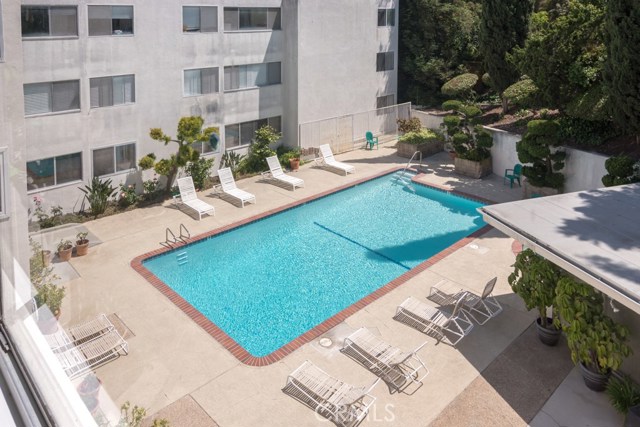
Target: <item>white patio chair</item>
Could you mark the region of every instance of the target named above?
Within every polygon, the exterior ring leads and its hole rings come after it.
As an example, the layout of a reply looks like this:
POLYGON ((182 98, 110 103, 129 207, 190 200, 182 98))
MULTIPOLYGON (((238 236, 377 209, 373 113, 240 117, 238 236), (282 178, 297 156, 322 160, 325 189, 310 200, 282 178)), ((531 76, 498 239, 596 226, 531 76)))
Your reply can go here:
POLYGON ((71 347, 96 338, 105 333, 115 329, 111 321, 107 318, 105 314, 101 314, 90 320, 70 327, 66 331, 60 328, 53 334, 45 334, 44 336, 50 347, 53 351, 62 351, 71 347))
POLYGON ((427 343, 426 341, 410 352, 406 352, 385 342, 379 337, 375 335, 368 329, 363 326, 345 339, 344 345, 340 351, 347 355, 373 372, 383 380, 388 385, 391 392, 403 390, 412 383, 420 387, 424 378, 429 374, 428 368, 417 354, 427 343))
POLYGON ((394 319, 409 325, 428 335, 435 334, 438 341, 444 340, 455 346, 459 341, 470 333, 474 326, 462 309, 462 304, 467 293, 463 293, 455 303, 451 312, 447 313, 443 307, 434 307, 412 297, 407 298, 397 309, 394 319), (447 336, 446 332, 457 337, 453 340, 447 336))
POLYGON ((215 210, 213 206, 199 199, 196 192, 191 176, 180 178, 177 181, 180 193, 180 199, 181 203, 197 212, 199 216, 199 220, 201 219, 203 214, 215 215, 215 210))
POLYGON ((73 379, 106 362, 118 356, 121 351, 128 355, 128 344, 114 328, 96 338, 60 352, 55 353, 60 364, 63 369, 68 376, 73 379))
POLYGON ((502 312, 502 307, 492 294, 494 288, 497 281, 497 276, 487 282, 481 295, 476 294, 464 289, 457 290, 444 280, 431 287, 430 294, 427 298, 432 301, 440 305, 452 305, 463 293, 467 293, 462 303, 462 309, 475 321, 480 325, 484 325, 487 321, 502 312))
POLYGON ((277 156, 272 156, 266 158, 270 171, 261 173, 265 177, 269 177, 275 180, 285 184, 292 185, 292 189, 295 190, 296 187, 304 187, 304 182, 302 179, 285 174, 283 171, 277 156))
POLYGON ((230 168, 223 168, 218 170, 218 175, 220 180, 222 191, 226 194, 241 201, 242 208, 245 203, 256 203, 256 197, 252 194, 245 191, 237 188, 233 175, 230 168))
POLYGON ((283 391, 297 400, 309 406, 317 413, 327 418, 339 426, 350 427, 357 425, 365 418, 371 406, 377 399, 369 394, 380 380, 379 377, 370 387, 355 387, 333 377, 322 370, 309 361, 305 362, 289 375, 283 391))
POLYGON ((319 146, 320 153, 321 157, 315 159, 317 164, 322 165, 328 166, 345 172, 345 177, 349 173, 355 173, 355 167, 342 162, 337 161, 334 157, 331 149, 329 144, 324 144, 319 146))

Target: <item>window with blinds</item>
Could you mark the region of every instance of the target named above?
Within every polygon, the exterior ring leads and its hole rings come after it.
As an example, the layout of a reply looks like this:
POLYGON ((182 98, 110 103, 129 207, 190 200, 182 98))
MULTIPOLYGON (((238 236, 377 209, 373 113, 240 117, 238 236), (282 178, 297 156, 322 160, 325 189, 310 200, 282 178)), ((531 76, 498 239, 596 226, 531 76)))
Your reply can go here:
POLYGON ((268 125, 274 128, 276 132, 281 132, 281 116, 269 117, 271 118, 261 119, 235 124, 225 125, 225 146, 227 149, 251 144, 257 130, 264 126, 268 125))
POLYGON ((135 75, 125 75, 121 76, 113 76, 98 78, 90 78, 90 108, 97 108, 117 105, 130 104, 135 102, 135 75))
POLYGON ((281 8, 224 8, 224 30, 229 31, 271 30, 281 30, 281 8))
POLYGON ((72 81, 50 82, 26 84, 23 87, 24 94, 25 112, 26 116, 59 112, 80 110, 80 87, 79 80, 72 81))
POLYGON ((134 33, 134 23, 133 6, 96 6, 90 5, 88 8, 88 18, 89 36, 122 35, 130 35, 134 33))
POLYGON ((281 62, 269 62, 271 63, 241 65, 237 66, 228 66, 224 68, 224 90, 227 91, 250 88, 260 87, 277 84, 281 83, 281 62))
POLYGON ((98 177, 123 172, 127 172, 135 168, 136 152, 136 143, 128 143, 104 148, 96 149, 92 151, 93 171, 93 177, 98 177))
POLYGON ((55 37, 78 36, 77 7, 73 6, 21 6, 21 25, 23 38, 44 37, 55 37))
POLYGON ((394 52, 381 52, 377 54, 376 71, 380 72, 381 71, 388 71, 394 69, 394 52))
POLYGON ((30 191, 82 180, 82 157, 80 152, 75 153, 27 162, 27 190, 30 191))
POLYGON ((194 96, 213 93, 217 93, 219 90, 219 72, 217 67, 208 68, 184 70, 184 96, 194 96))
POLYGON ((209 6, 183 6, 183 32, 218 32, 218 20, 217 7, 209 6))

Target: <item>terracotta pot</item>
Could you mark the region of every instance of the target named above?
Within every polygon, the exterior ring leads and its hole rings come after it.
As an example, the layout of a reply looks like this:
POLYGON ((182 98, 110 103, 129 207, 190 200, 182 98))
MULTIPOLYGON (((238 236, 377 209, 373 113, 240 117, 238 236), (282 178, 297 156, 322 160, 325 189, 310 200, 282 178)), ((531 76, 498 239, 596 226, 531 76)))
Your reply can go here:
POLYGON ((300 158, 293 158, 291 159, 290 160, 290 167, 292 171, 295 171, 299 169, 300 158))
POLYGON ((68 261, 71 259, 72 253, 72 248, 73 250, 72 246, 71 248, 58 251, 58 257, 60 261, 68 261))
POLYGON ((85 243, 79 243, 83 241, 76 241, 76 255, 79 256, 83 256, 87 254, 88 252, 89 243, 88 240, 84 240, 85 243))

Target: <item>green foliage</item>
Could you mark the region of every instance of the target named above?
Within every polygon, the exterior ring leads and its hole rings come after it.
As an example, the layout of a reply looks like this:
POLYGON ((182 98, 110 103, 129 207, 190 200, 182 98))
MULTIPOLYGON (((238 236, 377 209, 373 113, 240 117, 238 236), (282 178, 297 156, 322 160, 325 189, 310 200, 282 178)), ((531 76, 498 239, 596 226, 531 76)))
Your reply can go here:
POLYGON ((118 204, 123 207, 127 207, 135 204, 138 199, 138 196, 136 192, 135 184, 131 184, 127 185, 123 184, 120 184, 120 190, 118 198, 118 204))
POLYGON ((85 244, 89 242, 87 238, 88 234, 88 232, 78 232, 76 235, 76 243, 81 244, 85 244))
POLYGON ((485 130, 480 126, 474 126, 476 120, 482 113, 478 106, 448 101, 443 104, 452 109, 458 114, 444 117, 442 127, 445 129, 448 141, 452 144, 453 149, 459 158, 475 161, 480 161, 490 157, 493 140, 491 133, 485 130))
POLYGON ((633 159, 625 155, 622 155, 611 157, 605 161, 605 167, 608 173, 607 175, 603 176, 602 183, 607 187, 628 184, 638 182, 640 182, 640 175, 637 164, 633 159))
MULTIPOLYGON (((551 262, 529 249, 525 249, 516 256, 516 260, 513 266, 515 270, 508 276, 508 281, 513 291, 522 298, 528 310, 536 309, 541 320, 541 326, 549 328, 546 308, 554 304, 556 286, 561 274, 561 270, 551 262)), ((557 314, 554 309, 552 317, 556 318, 557 314)))
POLYGON ((399 99, 420 105, 435 106, 441 104, 443 97, 440 92, 442 85, 456 75, 469 71, 474 72, 479 68, 480 57, 478 51, 478 29, 481 4, 475 0, 460 0, 444 2, 440 0, 403 0, 399 13, 399 99))
POLYGON ((50 215, 45 211, 42 205, 42 199, 38 196, 34 196, 33 199, 35 205, 35 209, 34 214, 36 216, 40 229, 44 229, 49 228, 62 224, 62 218, 63 210, 61 206, 57 205, 51 206, 50 211, 50 215))
POLYGON ((640 3, 636 0, 607 0, 606 5, 605 33, 607 44, 607 56, 603 78, 606 86, 606 91, 611 98, 610 109, 614 120, 627 134, 639 136, 640 132, 640 57, 637 52, 640 45, 640 3))
POLYGON ((474 99, 476 94, 473 89, 478 82, 479 79, 477 75, 470 73, 464 73, 453 78, 448 81, 442 86, 441 91, 445 96, 466 100, 470 100, 474 99))
POLYGON ((629 331, 627 327, 617 323, 604 313, 604 296, 592 287, 567 276, 561 278, 557 283, 555 304, 565 322, 563 329, 566 333, 568 344, 574 364, 581 362, 592 371, 605 374, 610 370, 618 370, 624 359, 632 353, 631 349, 626 343, 629 337, 629 331))
POLYGON ((282 167, 290 167, 290 159, 299 159, 301 154, 300 150, 297 148, 291 148, 281 145, 276 149, 276 154, 282 167))
POLYGON ((489 73, 484 73, 481 77, 481 81, 485 86, 493 88, 493 83, 492 81, 489 73))
POLYGON ((272 127, 267 125, 256 130, 254 139, 250 148, 249 154, 242 168, 243 172, 252 173, 263 171, 269 169, 265 159, 276 154, 274 150, 270 148, 270 145, 276 142, 281 138, 281 134, 272 127))
POLYGON ((419 118, 415 117, 407 119, 398 118, 396 121, 398 125, 398 130, 403 133, 413 132, 417 132, 421 130, 422 126, 419 118))
MULTIPOLYGON (((141 427, 143 420, 146 415, 146 408, 136 406, 131 407, 130 401, 126 401, 121 407, 121 417, 116 427, 141 427)), ((152 427, 170 427, 169 421, 165 419, 154 419, 152 423, 152 427)))
POLYGON ((214 158, 203 158, 201 157, 195 161, 189 162, 185 168, 187 175, 191 176, 195 187, 199 192, 205 188, 205 181, 209 176, 214 163, 214 158))
POLYGON ((414 131, 403 134, 405 135, 400 136, 398 140, 399 142, 417 145, 429 143, 433 143, 443 141, 444 138, 442 134, 436 131, 429 129, 424 128, 418 131, 414 131))
POLYGON ((176 153, 171 155, 168 159, 162 159, 155 164, 154 169, 156 173, 167 177, 165 192, 170 193, 175 178, 180 167, 185 167, 188 163, 197 161, 199 157, 199 153, 193 147, 193 143, 199 143, 208 142, 212 134, 218 132, 218 129, 214 127, 202 128, 204 121, 201 117, 197 116, 181 117, 178 124, 176 139, 172 139, 159 128, 152 128, 150 131, 150 137, 167 145, 171 142, 178 143, 178 148, 176 153))
POLYGON ((479 46, 486 69, 491 77, 492 88, 501 93, 519 79, 519 73, 516 67, 507 60, 507 55, 515 47, 522 47, 526 41, 529 25, 529 18, 533 10, 533 2, 529 0, 482 0, 482 12, 480 21, 479 46))
POLYGON ((472 123, 472 119, 474 119, 482 115, 482 110, 478 107, 474 105, 463 105, 459 107, 457 111, 462 114, 467 121, 467 122, 472 123))
POLYGON ((559 172, 564 166, 564 159, 566 155, 562 150, 556 149, 560 144, 559 132, 560 128, 557 122, 552 120, 532 120, 527 125, 527 130, 523 136, 522 140, 517 142, 516 149, 520 161, 524 164, 530 164, 523 167, 523 174, 534 186, 555 188, 560 189, 564 183, 564 176, 559 172))
POLYGON ((116 193, 117 189, 111 185, 112 181, 110 178, 102 182, 99 177, 94 177, 91 182, 91 184, 82 188, 78 187, 85 195, 85 200, 89 203, 91 212, 94 217, 104 213, 108 205, 110 198, 116 193))
POLYGON ((155 154, 151 153, 139 159, 138 166, 143 170, 147 170, 153 168, 155 163, 155 154))
POLYGON ((625 416, 633 406, 640 404, 640 390, 629 375, 624 375, 620 377, 613 377, 607 382, 606 392, 612 405, 616 411, 625 416))
POLYGON ((582 145, 591 146, 597 146, 601 145, 608 139, 618 134, 616 130, 610 122, 602 121, 592 121, 565 116, 559 118, 560 132, 560 138, 563 140, 573 140, 582 145))
POLYGON ((507 87, 503 93, 503 97, 513 104, 522 108, 529 108, 534 107, 540 104, 539 97, 539 90, 533 81, 527 77, 507 87))
POLYGON ((454 110, 452 111, 457 111, 463 106, 463 102, 458 100, 448 100, 444 102, 443 101, 441 108, 445 111, 449 111, 454 110))
POLYGON ((590 121, 605 121, 610 127, 610 108, 611 110, 609 95, 605 90, 603 85, 597 84, 588 89, 587 91, 577 96, 566 105, 566 113, 572 117, 590 121))
POLYGON ((158 179, 155 175, 154 178, 147 180, 143 181, 143 191, 142 198, 145 200, 153 200, 157 198, 160 192, 159 190, 158 179))
POLYGON ((245 155, 241 155, 233 151, 229 152, 225 151, 221 158, 221 168, 229 167, 234 177, 235 178, 240 166, 245 159, 245 155))
POLYGON ((62 302, 65 295, 65 288, 57 286, 55 282, 61 278, 53 273, 53 267, 45 267, 44 256, 41 244, 30 237, 29 242, 31 251, 30 264, 30 279, 37 292, 34 298, 38 308, 46 304, 54 315, 59 315, 62 302))

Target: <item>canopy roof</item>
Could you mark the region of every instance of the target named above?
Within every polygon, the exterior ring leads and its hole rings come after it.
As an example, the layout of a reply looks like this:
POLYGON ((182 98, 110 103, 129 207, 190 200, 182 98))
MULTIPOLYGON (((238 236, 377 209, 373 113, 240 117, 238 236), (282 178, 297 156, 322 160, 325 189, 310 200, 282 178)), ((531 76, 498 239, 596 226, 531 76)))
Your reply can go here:
POLYGON ((479 208, 485 221, 592 286, 640 314, 640 184, 627 185, 524 200, 479 208))

